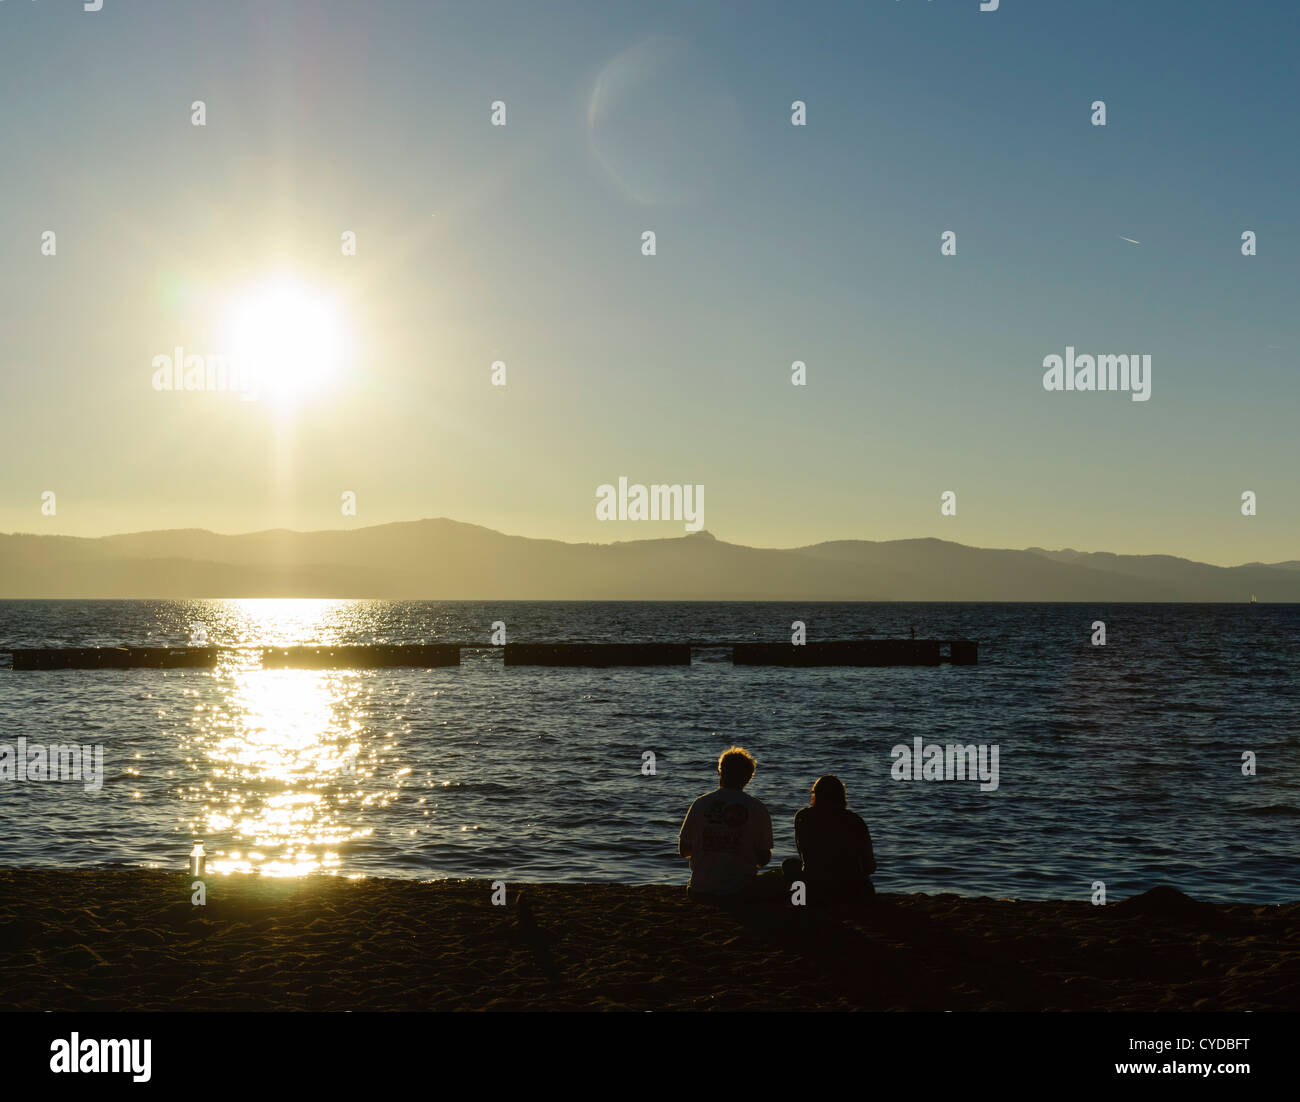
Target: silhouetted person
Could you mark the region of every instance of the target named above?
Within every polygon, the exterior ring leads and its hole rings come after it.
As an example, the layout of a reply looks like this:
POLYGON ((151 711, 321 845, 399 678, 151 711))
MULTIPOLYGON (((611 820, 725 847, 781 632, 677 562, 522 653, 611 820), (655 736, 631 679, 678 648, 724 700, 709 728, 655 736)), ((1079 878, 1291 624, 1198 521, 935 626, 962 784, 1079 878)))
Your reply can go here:
POLYGON ((836 776, 828 774, 817 779, 812 788, 812 803, 795 815, 795 840, 802 862, 801 876, 806 884, 809 904, 872 899, 875 889, 869 878, 877 868, 869 831, 863 819, 848 809, 844 785, 836 776))
POLYGON ((746 895, 751 889, 758 869, 772 859, 773 837, 770 815, 762 802, 742 791, 755 772, 756 762, 747 750, 733 746, 722 753, 718 761, 719 787, 714 791, 701 796, 692 803, 683 822, 678 838, 679 854, 690 861, 691 877, 688 891, 693 895, 707 897, 736 897, 746 895))

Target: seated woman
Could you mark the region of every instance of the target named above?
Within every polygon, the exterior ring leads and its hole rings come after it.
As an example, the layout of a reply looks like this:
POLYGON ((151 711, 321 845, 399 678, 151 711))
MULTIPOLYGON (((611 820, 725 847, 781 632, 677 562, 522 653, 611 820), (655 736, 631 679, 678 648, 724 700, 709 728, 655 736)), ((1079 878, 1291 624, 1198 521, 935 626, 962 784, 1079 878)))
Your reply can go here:
POLYGON ((795 838, 802 863, 801 876, 807 886, 809 904, 868 900, 874 897, 874 886, 869 878, 877 868, 869 831, 863 819, 848 809, 845 787, 836 776, 828 774, 817 779, 812 788, 810 805, 797 813, 795 819, 795 838))

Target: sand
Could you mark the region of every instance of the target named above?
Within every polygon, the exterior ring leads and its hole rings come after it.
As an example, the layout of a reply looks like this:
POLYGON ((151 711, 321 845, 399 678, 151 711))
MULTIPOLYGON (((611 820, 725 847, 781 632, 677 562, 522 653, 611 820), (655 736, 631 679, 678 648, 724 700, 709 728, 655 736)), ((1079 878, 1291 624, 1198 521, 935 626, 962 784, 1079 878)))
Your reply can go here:
POLYGON ((190 904, 190 876, 170 872, 0 870, 0 1008, 29 1010, 882 1010, 1300 1010, 1300 905, 1205 905, 1164 887, 1102 908, 1083 902, 1037 902, 883 893, 875 903, 815 911, 779 903, 727 910, 690 901, 681 887, 596 885, 509 885, 507 907, 493 906, 488 882, 209 877, 207 907, 190 904))

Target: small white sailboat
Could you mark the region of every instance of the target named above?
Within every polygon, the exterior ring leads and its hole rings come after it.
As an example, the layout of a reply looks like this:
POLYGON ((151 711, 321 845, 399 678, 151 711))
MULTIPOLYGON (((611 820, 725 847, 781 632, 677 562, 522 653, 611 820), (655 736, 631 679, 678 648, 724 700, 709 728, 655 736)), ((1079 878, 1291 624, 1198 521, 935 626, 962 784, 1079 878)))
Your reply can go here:
POLYGON ((1250 603, 1253 604, 1257 603, 1255 594, 1252 591, 1250 599, 1250 603))

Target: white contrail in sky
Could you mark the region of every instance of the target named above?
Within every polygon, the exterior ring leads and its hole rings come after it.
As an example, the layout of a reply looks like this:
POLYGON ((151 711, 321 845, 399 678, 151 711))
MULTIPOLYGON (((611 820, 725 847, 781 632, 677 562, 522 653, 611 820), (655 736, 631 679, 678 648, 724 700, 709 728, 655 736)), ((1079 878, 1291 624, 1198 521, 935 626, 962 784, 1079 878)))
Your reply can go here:
POLYGON ((1120 239, 1131 243, 1137 245, 1141 244, 1137 240, 1120 235, 1120 239))

